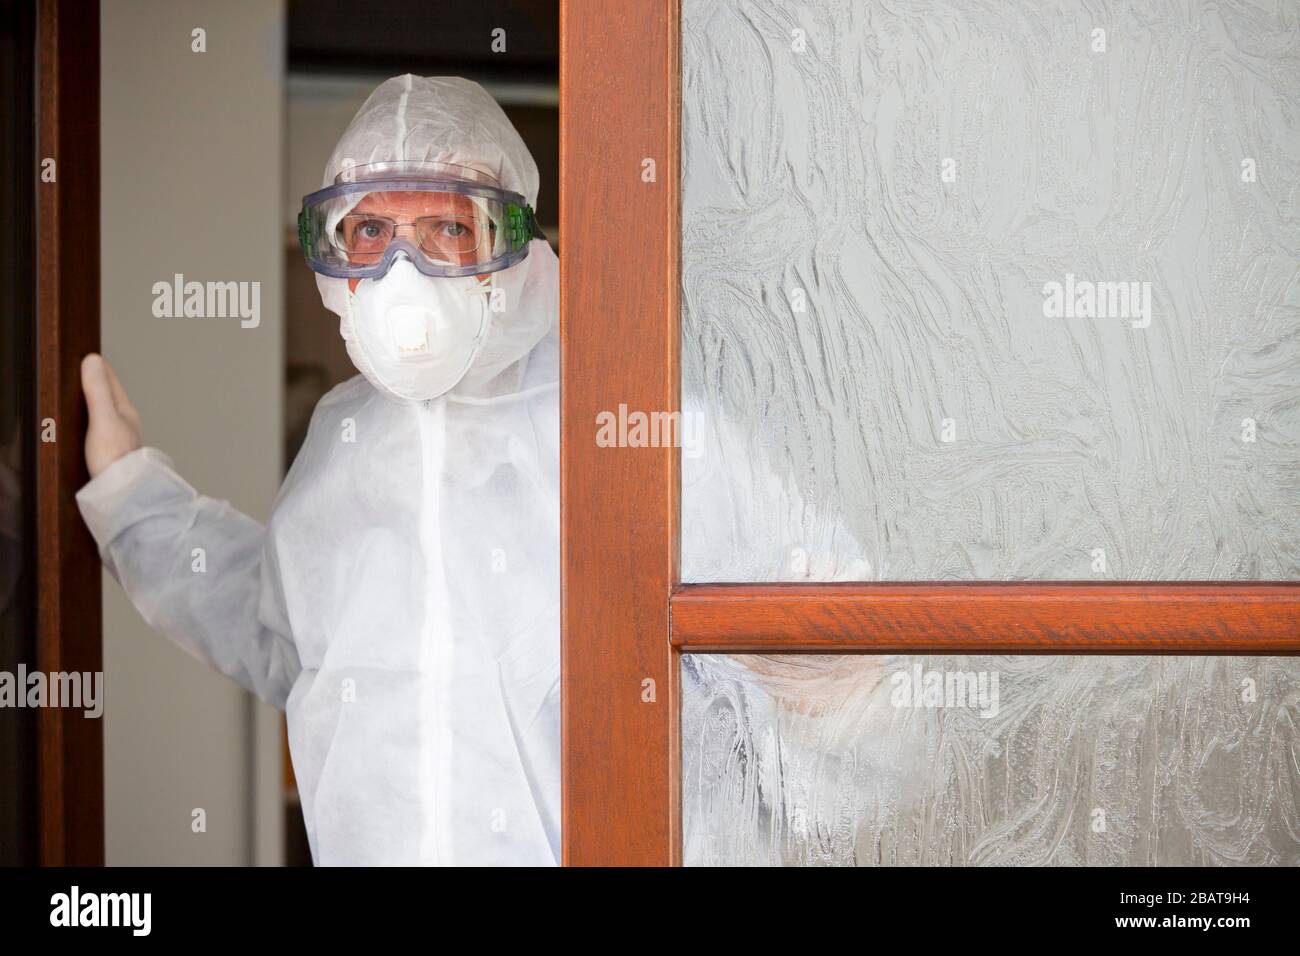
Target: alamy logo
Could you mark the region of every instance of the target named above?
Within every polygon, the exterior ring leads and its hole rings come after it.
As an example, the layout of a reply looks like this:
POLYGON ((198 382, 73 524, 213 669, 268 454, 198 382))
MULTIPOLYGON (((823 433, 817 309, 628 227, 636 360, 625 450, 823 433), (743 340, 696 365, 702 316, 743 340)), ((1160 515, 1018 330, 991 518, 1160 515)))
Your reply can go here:
POLYGON ((56 927, 130 927, 134 936, 148 936, 151 931, 151 893, 82 893, 77 885, 73 885, 68 893, 56 893, 51 898, 50 925, 56 927))
POLYGON ((891 704, 896 707, 925 708, 978 708, 980 716, 986 718, 995 717, 999 711, 999 672, 970 672, 937 670, 925 671, 919 661, 909 670, 899 670, 889 676, 892 685, 891 704))
POLYGON ((1067 273, 1064 283, 1049 280, 1043 287, 1043 315, 1048 318, 1114 318, 1131 319, 1133 329, 1150 327, 1152 314, 1152 296, 1151 283, 1146 281, 1103 281, 1077 280, 1073 273, 1067 273))
POLYGON ((260 282, 212 281, 207 282, 185 281, 183 274, 177 273, 171 283, 161 281, 154 283, 151 290, 154 296, 152 314, 158 318, 240 318, 241 328, 257 328, 260 324, 260 282))
POLYGON ((20 663, 16 672, 0 671, 0 708, 59 708, 82 709, 84 718, 97 719, 103 714, 103 672, 58 672, 28 671, 25 664, 20 663))
POLYGON ((696 458, 703 454, 700 413, 631 410, 622 402, 616 412, 607 410, 597 413, 595 421, 597 428, 595 439, 598 448, 648 448, 677 447, 682 449, 687 458, 696 458))

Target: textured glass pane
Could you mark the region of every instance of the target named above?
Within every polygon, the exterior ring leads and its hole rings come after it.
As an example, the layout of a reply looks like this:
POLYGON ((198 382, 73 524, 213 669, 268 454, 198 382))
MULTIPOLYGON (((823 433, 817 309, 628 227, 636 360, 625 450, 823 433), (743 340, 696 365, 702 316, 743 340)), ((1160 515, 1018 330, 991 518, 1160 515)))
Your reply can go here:
POLYGON ((1300 865, 1300 663, 1293 659, 1188 657, 724 657, 685 655, 682 678, 684 860, 689 864, 837 865, 1300 865))
POLYGON ((1300 19, 1294 2, 1091 2, 684 0, 682 29, 683 137, 683 407, 702 422, 699 454, 683 456, 682 568, 684 580, 861 579, 1285 579, 1300 576, 1300 19))

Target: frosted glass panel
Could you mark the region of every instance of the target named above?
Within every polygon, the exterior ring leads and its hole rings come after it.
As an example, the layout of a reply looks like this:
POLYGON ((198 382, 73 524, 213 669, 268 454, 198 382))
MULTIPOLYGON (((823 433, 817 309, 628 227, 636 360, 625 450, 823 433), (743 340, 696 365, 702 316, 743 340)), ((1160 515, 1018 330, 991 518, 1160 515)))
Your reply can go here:
POLYGON ((683 456, 682 570, 685 581, 1027 579, 1286 579, 1300 577, 1300 21, 1295 2, 1054 2, 684 0, 682 29, 682 138, 683 408, 697 419, 697 446, 683 456))
POLYGON ((686 864, 839 865, 1300 865, 1300 663, 1293 659, 1186 657, 724 657, 684 655, 682 712, 684 857, 686 864))

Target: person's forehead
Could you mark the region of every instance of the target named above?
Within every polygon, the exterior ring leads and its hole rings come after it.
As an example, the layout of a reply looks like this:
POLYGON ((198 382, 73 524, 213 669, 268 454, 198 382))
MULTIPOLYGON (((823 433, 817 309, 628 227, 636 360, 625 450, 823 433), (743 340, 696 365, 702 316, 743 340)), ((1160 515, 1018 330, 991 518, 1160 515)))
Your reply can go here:
POLYGON ((421 215, 450 211, 473 212, 474 206, 470 198, 462 194, 418 191, 368 192, 354 208, 357 212, 382 214, 421 215))

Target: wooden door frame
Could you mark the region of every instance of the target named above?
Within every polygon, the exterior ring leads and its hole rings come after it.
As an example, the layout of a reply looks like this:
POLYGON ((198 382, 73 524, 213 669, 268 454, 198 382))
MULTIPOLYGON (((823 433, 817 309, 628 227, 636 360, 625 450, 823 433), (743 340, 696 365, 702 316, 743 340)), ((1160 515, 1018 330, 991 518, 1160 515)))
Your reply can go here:
MULTIPOLYGON (((55 440, 39 440, 36 461, 37 667, 43 672, 102 672, 102 571, 97 549, 77 510, 74 493, 89 480, 83 452, 87 415, 80 384, 80 360, 87 352, 99 350, 100 288, 99 3, 74 0, 39 0, 37 12, 37 158, 55 160, 55 181, 43 182, 35 170, 37 271, 36 366, 38 429, 53 421, 55 440)), ((38 855, 42 865, 101 865, 104 861, 104 789, 102 720, 85 717, 81 709, 48 706, 37 713, 38 855)))
POLYGON ((673 448, 602 448, 595 445, 596 415, 612 409, 673 410, 677 404, 677 249, 678 145, 676 0, 562 0, 560 22, 561 488, 563 797, 562 828, 564 864, 656 865, 674 862, 680 845, 676 753, 678 670, 669 640, 669 594, 677 575, 677 454, 673 448))
POLYGON ((660 865, 681 863, 679 653, 823 652, 1300 654, 1300 582, 926 583, 680 585, 678 577, 678 457, 674 449, 596 447, 596 415, 620 408, 670 412, 678 410, 680 150, 679 0, 564 0, 561 6, 561 456, 563 811, 564 862, 569 865, 660 865), (646 159, 654 161, 654 181, 648 181, 646 159))

